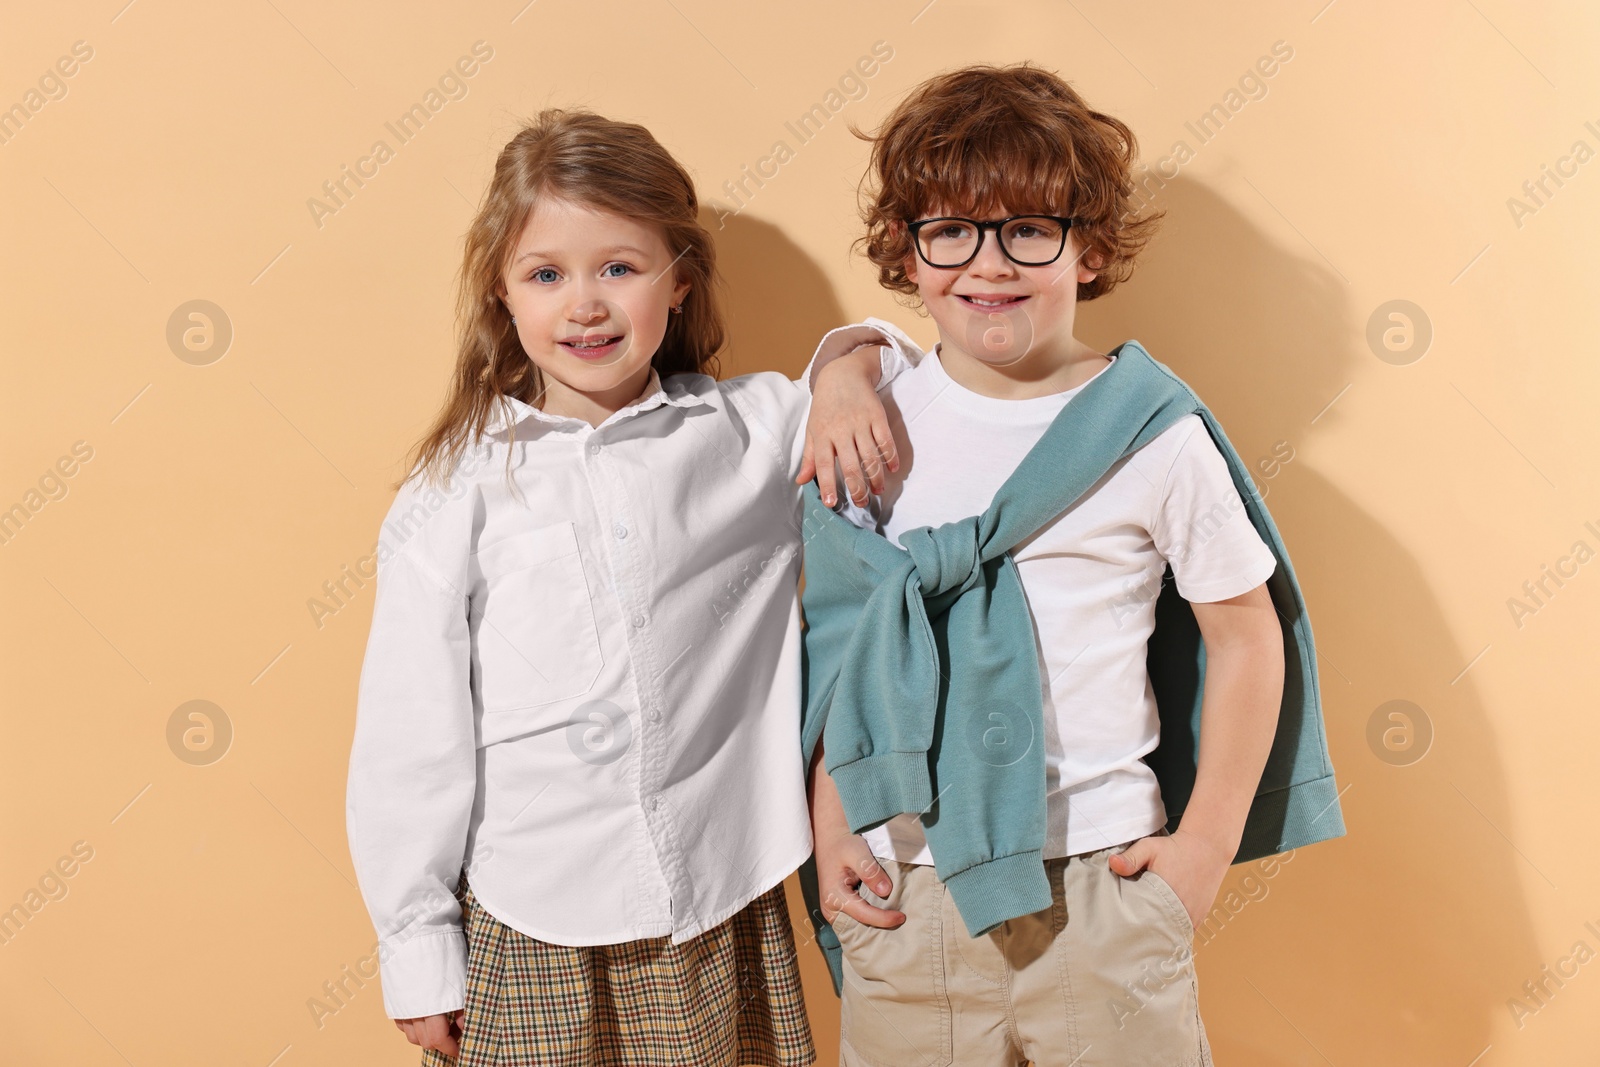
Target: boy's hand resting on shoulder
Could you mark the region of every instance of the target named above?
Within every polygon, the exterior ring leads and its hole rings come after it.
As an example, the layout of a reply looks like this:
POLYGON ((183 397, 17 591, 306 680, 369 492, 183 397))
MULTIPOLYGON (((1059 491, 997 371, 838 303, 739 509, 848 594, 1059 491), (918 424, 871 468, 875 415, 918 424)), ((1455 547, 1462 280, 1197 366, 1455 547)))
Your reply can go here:
POLYGON ((1114 873, 1128 878, 1147 868, 1154 871, 1170 885, 1187 911, 1194 929, 1198 930, 1214 901, 1232 859, 1219 846, 1194 833, 1185 833, 1181 826, 1170 835, 1160 834, 1139 839, 1122 852, 1109 857, 1108 865, 1114 873))
POLYGON ((407 1037, 410 1042, 424 1049, 438 1051, 452 1057, 459 1056, 458 1038, 462 1032, 464 1009, 448 1013, 408 1019, 394 1019, 395 1024, 407 1037))
POLYGON ((834 507, 838 499, 835 460, 843 472, 846 490, 858 507, 866 505, 868 491, 881 494, 884 489, 884 470, 899 471, 899 459, 883 404, 876 391, 880 375, 882 335, 868 326, 851 330, 844 330, 827 339, 817 357, 824 365, 816 372, 801 467, 795 483, 802 486, 815 476, 824 505, 834 507))

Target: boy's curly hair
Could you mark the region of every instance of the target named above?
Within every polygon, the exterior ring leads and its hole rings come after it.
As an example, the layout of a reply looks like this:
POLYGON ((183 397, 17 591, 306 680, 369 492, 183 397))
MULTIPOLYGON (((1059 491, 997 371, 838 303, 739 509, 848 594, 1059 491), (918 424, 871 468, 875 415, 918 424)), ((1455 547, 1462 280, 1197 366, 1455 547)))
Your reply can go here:
POLYGON ((914 254, 906 222, 937 213, 991 215, 1035 212, 1074 217, 1073 229, 1085 263, 1099 272, 1093 280, 1077 287, 1080 302, 1105 295, 1131 274, 1134 260, 1153 235, 1164 212, 1141 213, 1131 169, 1138 147, 1131 129, 1116 118, 1092 110, 1075 90, 1053 73, 1025 63, 1005 66, 975 65, 937 75, 914 89, 873 134, 850 127, 856 136, 872 143, 869 167, 861 189, 861 210, 867 233, 855 243, 878 268, 881 286, 914 297, 918 287, 905 274, 906 258, 914 254))

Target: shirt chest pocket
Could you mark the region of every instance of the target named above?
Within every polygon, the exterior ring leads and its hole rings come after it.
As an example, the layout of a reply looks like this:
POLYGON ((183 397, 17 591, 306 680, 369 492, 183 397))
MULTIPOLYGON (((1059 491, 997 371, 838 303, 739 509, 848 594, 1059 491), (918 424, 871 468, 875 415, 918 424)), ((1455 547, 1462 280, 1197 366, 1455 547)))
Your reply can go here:
POLYGON ((580 696, 592 689, 603 663, 595 616, 573 522, 563 522, 516 534, 480 548, 474 557, 481 576, 472 607, 474 680, 486 713, 532 707, 580 696))

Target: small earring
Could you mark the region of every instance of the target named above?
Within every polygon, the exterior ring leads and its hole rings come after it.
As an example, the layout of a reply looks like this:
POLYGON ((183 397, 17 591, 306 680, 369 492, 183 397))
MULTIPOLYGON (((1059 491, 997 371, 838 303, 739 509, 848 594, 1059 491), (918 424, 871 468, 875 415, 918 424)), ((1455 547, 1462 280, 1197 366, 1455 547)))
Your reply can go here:
POLYGON ((511 316, 511 323, 514 324, 516 323, 516 318, 513 314, 513 316, 511 316))
POLYGON ((670 310, 673 313, 682 313, 683 309, 683 304, 679 304, 671 307, 670 310))

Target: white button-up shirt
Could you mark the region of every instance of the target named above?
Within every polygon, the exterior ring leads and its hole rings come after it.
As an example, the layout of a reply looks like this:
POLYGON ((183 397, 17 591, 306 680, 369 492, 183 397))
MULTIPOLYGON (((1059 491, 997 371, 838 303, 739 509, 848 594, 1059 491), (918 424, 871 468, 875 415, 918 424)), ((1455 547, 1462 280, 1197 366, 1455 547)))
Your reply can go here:
MULTIPOLYGON (((793 871, 812 850, 800 748, 799 467, 815 357, 799 382, 769 371, 719 382, 705 375, 652 376, 642 397, 594 426, 510 399, 485 436, 462 457, 447 488, 428 488, 415 476, 401 488, 382 526, 374 615, 361 676, 347 796, 347 830, 360 889, 378 932, 384 1006, 390 1018, 417 1017, 460 1009, 465 1003, 466 945, 454 891, 463 868, 482 907, 508 926, 549 943, 590 946, 665 935, 680 943, 720 924, 793 871), (517 492, 507 486, 508 455, 517 492)), ((909 364, 889 324, 866 320, 889 334, 880 387, 909 364)))

